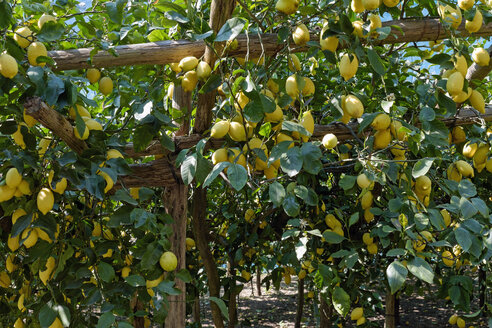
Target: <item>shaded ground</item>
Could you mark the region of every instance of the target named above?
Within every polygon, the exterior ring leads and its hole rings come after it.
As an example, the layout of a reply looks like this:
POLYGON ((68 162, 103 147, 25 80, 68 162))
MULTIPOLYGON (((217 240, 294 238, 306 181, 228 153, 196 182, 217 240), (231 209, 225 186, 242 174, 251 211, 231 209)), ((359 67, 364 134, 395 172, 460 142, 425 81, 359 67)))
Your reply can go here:
MULTIPOLYGON (((281 288, 278 292, 273 288, 267 291, 262 286, 262 295, 258 296, 256 292, 256 284, 247 284, 241 293, 238 305, 239 323, 238 327, 273 328, 293 328, 296 312, 297 281, 293 280, 289 286, 282 283, 281 288)), ((399 328, 414 328, 457 327, 448 324, 448 319, 454 312, 451 305, 447 305, 445 300, 433 300, 431 295, 424 296, 412 295, 412 297, 402 298, 400 302, 400 323, 399 328)), ((312 301, 306 300, 304 307, 304 313, 301 327, 316 327, 312 301)), ((201 300, 202 327, 214 327, 211 320, 209 304, 205 300, 201 300)), ((371 322, 373 327, 384 327, 384 314, 374 317, 368 318, 371 322)), ((467 320, 467 328, 473 324, 475 328, 482 327, 488 327, 484 318, 473 320, 467 320)), ((345 322, 342 327, 353 327, 352 322, 345 322)))

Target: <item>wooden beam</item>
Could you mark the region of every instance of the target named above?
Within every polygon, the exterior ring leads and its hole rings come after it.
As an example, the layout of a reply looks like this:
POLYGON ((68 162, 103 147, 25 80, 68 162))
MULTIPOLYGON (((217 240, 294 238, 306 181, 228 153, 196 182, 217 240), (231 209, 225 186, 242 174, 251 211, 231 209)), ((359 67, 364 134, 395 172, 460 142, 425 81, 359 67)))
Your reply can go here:
MULTIPOLYGON (((178 41, 164 41, 116 46, 114 50, 117 55, 116 57, 107 51, 100 51, 94 55, 91 62, 90 55, 93 49, 89 48, 50 51, 48 55, 55 61, 55 70, 68 70, 95 67, 99 68, 134 65, 145 65, 166 64, 178 61, 186 56, 192 56, 201 57, 205 50, 205 42, 199 41, 176 40, 178 41)), ((448 38, 450 34, 437 18, 419 18, 417 19, 407 19, 384 22, 382 26, 395 26, 387 38, 377 42, 381 44, 387 44, 437 40, 448 38)), ((261 41, 259 35, 251 35, 247 38, 244 34, 237 37, 238 43, 237 49, 229 51, 228 56, 244 56, 248 51, 252 57, 260 55, 264 51, 266 55, 274 54, 284 47, 286 43, 278 43, 278 34, 271 33, 261 35, 261 41)), ((472 35, 478 37, 492 36, 492 23, 483 26, 481 30, 472 35)), ((464 37, 471 35, 464 29, 464 21, 459 28, 457 36, 464 37)), ((296 52, 306 51, 306 47, 291 49, 296 52)), ((319 40, 319 32, 312 35, 312 40, 319 40)))

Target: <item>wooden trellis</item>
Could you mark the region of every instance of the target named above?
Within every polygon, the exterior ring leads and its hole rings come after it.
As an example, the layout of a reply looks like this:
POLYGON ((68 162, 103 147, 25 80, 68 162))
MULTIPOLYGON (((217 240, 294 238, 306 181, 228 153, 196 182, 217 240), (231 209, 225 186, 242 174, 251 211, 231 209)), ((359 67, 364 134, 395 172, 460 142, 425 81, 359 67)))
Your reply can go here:
MULTIPOLYGON (((79 69, 92 67, 103 68, 130 65, 155 65, 176 62, 186 56, 202 57, 208 48, 205 42, 199 41, 178 40, 118 46, 114 48, 117 57, 106 51, 99 51, 90 59, 92 48, 50 51, 49 55, 55 62, 53 69, 57 71, 79 69)), ((143 152, 135 152, 132 144, 128 144, 125 148, 126 155, 133 158, 151 155, 164 155, 164 157, 147 163, 130 165, 132 175, 119 178, 125 187, 137 187, 142 186, 178 188, 179 193, 172 197, 173 204, 167 205, 169 213, 180 220, 178 227, 180 237, 172 247, 179 254, 185 247, 184 238, 186 226, 182 224, 186 218, 186 207, 187 195, 186 188, 179 188, 182 184, 179 171, 174 164, 177 153, 182 149, 187 149, 195 145, 201 140, 209 122, 207 122, 192 134, 173 137, 176 151, 172 153, 165 150, 156 139, 143 152)), ((439 40, 449 37, 449 33, 438 18, 424 18, 422 19, 408 19, 385 22, 382 26, 392 26, 391 32, 387 38, 373 44, 389 44, 439 40)), ((66 143, 72 149, 80 155, 88 145, 83 141, 75 138, 72 125, 61 115, 42 102, 39 98, 33 98, 25 102, 27 112, 66 143)), ((200 188, 196 192, 191 211, 194 218, 193 224, 195 236, 200 254, 203 259, 209 280, 210 296, 219 296, 217 272, 213 272, 213 258, 207 244, 206 231, 203 227, 206 192, 200 188)), ((223 55, 257 57, 262 54, 269 56, 278 53, 286 44, 279 44, 277 34, 264 34, 260 35, 241 35, 237 37, 238 47, 223 55)), ((347 125, 336 123, 328 125, 316 125, 312 138, 320 138, 327 133, 333 133, 341 140, 352 139, 358 130, 358 123, 352 122, 347 125)), ((470 108, 460 110, 457 116, 442 120, 446 126, 473 124, 481 120, 492 121, 492 105, 487 105, 485 114, 480 114, 470 108)), ((211 25, 215 33, 231 15, 235 1, 227 0, 212 0, 211 25)), ((215 100, 215 92, 200 96, 197 116, 209 117, 215 100)), ((173 317, 169 324, 177 328, 184 327, 183 304, 174 305, 169 314, 173 317)), ((471 66, 466 79, 483 79, 492 69, 492 65, 487 67, 471 66)), ((214 322, 217 327, 224 327, 218 308, 212 303, 214 322)), ((492 36, 492 22, 472 36, 492 36)), ((211 139, 207 146, 211 148, 219 148, 225 141, 211 139)), ((464 27, 464 22, 459 28, 458 36, 463 37, 469 36, 464 27)), ((204 59, 212 63, 214 59, 209 50, 204 59)), ((306 48, 298 47, 290 50, 294 52, 306 51, 306 48)), ((313 40, 319 40, 319 32, 311 34, 313 40)), ((184 267, 183 254, 180 254, 180 267, 184 267)))

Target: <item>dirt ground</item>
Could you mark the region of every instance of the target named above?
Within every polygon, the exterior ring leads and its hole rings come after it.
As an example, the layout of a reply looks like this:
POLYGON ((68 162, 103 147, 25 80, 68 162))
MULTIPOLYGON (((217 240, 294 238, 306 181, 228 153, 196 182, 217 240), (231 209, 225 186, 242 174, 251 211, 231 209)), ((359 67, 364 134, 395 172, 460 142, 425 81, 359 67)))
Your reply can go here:
MULTIPOLYGON (((247 284, 241 293, 238 305, 239 324, 237 327, 271 328, 293 328, 296 314, 297 281, 293 280, 289 286, 282 283, 279 291, 272 288, 268 291, 262 286, 262 295, 258 296, 256 290, 256 284, 247 284)), ((448 324, 448 319, 455 312, 442 300, 434 300, 430 294, 426 297, 415 295, 400 300, 400 324, 396 327, 405 328, 431 328, 457 327, 448 324)), ((301 327, 316 327, 317 323, 313 311, 313 303, 308 301, 304 305, 304 313, 301 327)), ((202 327, 213 327, 210 314, 209 304, 203 299, 201 303, 201 309, 202 327)), ((367 318, 372 327, 384 327, 384 314, 374 317, 367 318)), ((482 318, 467 322, 467 328, 472 325, 476 328, 481 327, 487 327, 486 319, 482 318)), ((345 322, 342 327, 354 327, 351 322, 345 322)))

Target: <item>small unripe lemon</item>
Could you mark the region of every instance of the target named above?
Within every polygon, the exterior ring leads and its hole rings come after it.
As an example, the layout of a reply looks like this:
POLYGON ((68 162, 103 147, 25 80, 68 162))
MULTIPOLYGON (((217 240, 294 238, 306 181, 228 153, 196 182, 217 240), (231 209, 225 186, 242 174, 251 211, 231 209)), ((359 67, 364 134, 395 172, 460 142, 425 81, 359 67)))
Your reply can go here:
POLYGON ((28 47, 33 39, 32 38, 32 31, 27 27, 19 27, 15 32, 13 37, 16 42, 18 43, 20 47, 24 48, 28 47))
POLYGON ((4 54, 0 54, 0 74, 5 77, 10 79, 14 78, 17 75, 18 71, 18 66, 17 62, 14 57, 13 57, 6 53, 2 53, 4 54))
POLYGON ((10 168, 7 172, 5 179, 7 186, 9 186, 11 188, 15 188, 21 183, 22 179, 22 175, 18 172, 17 168, 13 167, 15 168, 10 168))
POLYGON ((29 63, 33 66, 45 66, 46 62, 38 63, 37 61, 38 57, 42 57, 40 56, 46 57, 48 53, 46 48, 44 44, 40 42, 32 42, 27 49, 27 54, 29 63))
POLYGON ((99 81, 99 80, 101 76, 101 72, 96 68, 89 68, 86 73, 86 76, 90 83, 93 84, 99 81))
POLYGON ((40 212, 44 214, 45 215, 53 208, 54 202, 54 198, 53 194, 50 189, 46 188, 42 188, 38 194, 37 197, 37 206, 40 212))
POLYGON ((107 95, 111 93, 113 89, 113 82, 111 78, 107 77, 104 77, 99 80, 99 90, 103 95, 107 95))
POLYGON ((338 140, 336 136, 336 135, 330 133, 328 134, 327 134, 323 137, 322 142, 323 146, 327 149, 332 149, 337 146, 338 140))
POLYGON ((177 266, 177 258, 173 252, 167 251, 162 254, 160 258, 159 262, 161 266, 164 270, 169 272, 175 270, 177 266))

